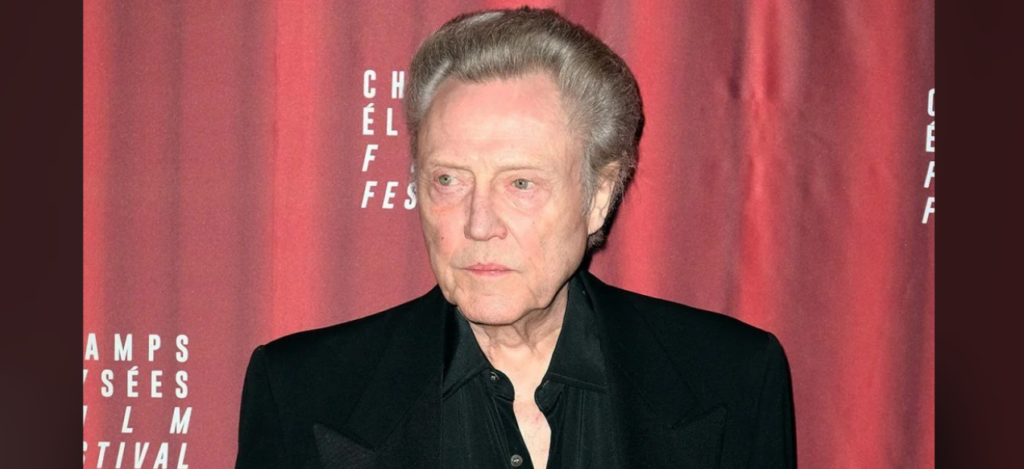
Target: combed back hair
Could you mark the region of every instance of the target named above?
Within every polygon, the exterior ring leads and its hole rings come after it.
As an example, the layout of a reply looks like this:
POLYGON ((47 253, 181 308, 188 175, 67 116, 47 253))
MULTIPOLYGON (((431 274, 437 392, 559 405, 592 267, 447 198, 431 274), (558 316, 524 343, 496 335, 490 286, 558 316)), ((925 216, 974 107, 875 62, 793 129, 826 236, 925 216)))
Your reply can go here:
POLYGON ((555 81, 574 136, 583 144, 583 184, 585 191, 585 211, 589 211, 593 194, 602 177, 611 177, 614 184, 608 215, 602 228, 588 238, 588 248, 596 248, 603 243, 613 214, 635 170, 643 119, 642 103, 637 82, 624 61, 603 42, 581 27, 568 21, 553 10, 524 7, 513 10, 493 10, 460 15, 445 24, 424 41, 413 58, 406 92, 405 111, 415 171, 416 165, 418 132, 439 86, 448 78, 469 83, 483 83, 491 80, 515 78, 536 72, 547 72, 555 81), (620 165, 617 174, 602 174, 612 162, 620 165))

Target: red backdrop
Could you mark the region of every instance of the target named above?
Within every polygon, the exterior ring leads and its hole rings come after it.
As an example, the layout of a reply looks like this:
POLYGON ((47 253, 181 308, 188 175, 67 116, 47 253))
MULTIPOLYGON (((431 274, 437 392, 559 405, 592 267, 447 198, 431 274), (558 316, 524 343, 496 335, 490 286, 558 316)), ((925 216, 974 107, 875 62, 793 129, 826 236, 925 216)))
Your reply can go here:
MULTIPOLYGON (((142 2, 86 1, 84 5, 84 467, 113 466, 122 441, 126 468, 149 441, 144 467, 160 462, 160 443, 167 443, 169 467, 176 467, 184 441, 189 467, 228 467, 233 463, 240 389, 251 349, 284 334, 365 316, 420 295, 433 286, 415 211, 406 193, 409 161, 400 97, 392 96, 392 72, 402 72, 420 40, 458 12, 519 3, 445 0, 428 6, 409 0, 379 2, 248 1, 142 2), (169 433, 174 408, 193 409, 186 432, 169 433), (114 347, 131 333, 133 356, 119 357, 114 347), (187 360, 175 356, 178 335, 187 336, 187 360), (151 334, 161 340, 150 361, 151 334)), ((905 0, 591 1, 544 2, 600 36, 630 64, 641 86, 647 119, 638 173, 625 199, 606 249, 596 255, 590 270, 610 284, 738 317, 777 334, 791 358, 800 465, 811 468, 934 467, 934 213, 922 222, 933 193, 934 126, 934 2, 905 0)))

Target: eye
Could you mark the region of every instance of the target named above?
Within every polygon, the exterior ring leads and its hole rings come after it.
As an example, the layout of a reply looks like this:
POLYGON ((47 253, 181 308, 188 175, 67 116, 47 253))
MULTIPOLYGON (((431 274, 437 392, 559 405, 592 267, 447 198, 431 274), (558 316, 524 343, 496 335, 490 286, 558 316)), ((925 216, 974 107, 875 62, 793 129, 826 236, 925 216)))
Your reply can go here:
POLYGON ((445 174, 443 174, 437 178, 437 181, 443 186, 447 186, 451 185, 454 181, 454 179, 451 175, 445 174))
POLYGON ((512 182, 513 187, 521 190, 525 190, 530 188, 533 183, 528 180, 519 178, 512 182))

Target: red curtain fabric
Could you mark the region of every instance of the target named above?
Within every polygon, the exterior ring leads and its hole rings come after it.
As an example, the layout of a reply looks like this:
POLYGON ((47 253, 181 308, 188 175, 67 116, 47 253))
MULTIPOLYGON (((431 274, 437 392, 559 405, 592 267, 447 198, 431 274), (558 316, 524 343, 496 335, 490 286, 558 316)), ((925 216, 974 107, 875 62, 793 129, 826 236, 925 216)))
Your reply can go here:
MULTIPOLYGON (((145 467, 162 457, 194 467, 228 467, 233 463, 241 383, 252 348, 285 334, 366 316, 420 295, 434 286, 408 184, 408 143, 395 86, 419 42, 456 13, 520 3, 476 0, 430 2, 398 0, 382 2, 303 1, 147 2, 85 1, 84 5, 84 467, 112 467, 123 441, 125 465, 149 443, 145 467), (117 346, 132 335, 132 357, 118 355, 117 346), (179 432, 168 432, 177 406, 179 432), (192 408, 186 431, 181 426, 186 408, 192 408)), ((610 284, 730 315, 776 333, 789 355, 794 385, 799 463, 808 468, 934 467, 934 215, 921 223, 934 192, 934 55, 934 2, 876 0, 620 1, 544 1, 602 38, 626 60, 639 80, 647 120, 637 172, 604 249, 595 256, 590 270, 610 284)))

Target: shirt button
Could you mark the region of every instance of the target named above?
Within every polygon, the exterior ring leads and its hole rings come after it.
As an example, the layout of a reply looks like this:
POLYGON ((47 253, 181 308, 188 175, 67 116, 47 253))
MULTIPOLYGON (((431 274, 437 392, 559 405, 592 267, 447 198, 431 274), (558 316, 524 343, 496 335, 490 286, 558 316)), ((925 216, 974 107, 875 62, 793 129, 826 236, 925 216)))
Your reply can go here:
POLYGON ((510 461, 512 467, 517 467, 521 466, 523 462, 523 458, 519 455, 515 454, 511 456, 510 461))
POLYGON ((499 381, 499 377, 494 371, 490 372, 490 379, 493 383, 497 383, 499 381))

